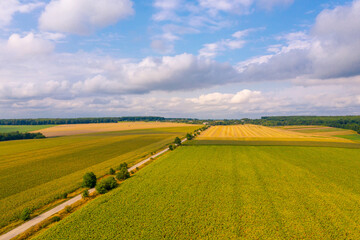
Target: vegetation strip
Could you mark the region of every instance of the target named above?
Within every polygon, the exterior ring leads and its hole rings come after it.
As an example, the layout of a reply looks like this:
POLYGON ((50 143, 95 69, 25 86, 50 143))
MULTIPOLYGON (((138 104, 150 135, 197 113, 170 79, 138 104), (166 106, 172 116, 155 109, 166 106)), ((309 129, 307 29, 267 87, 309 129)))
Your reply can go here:
MULTIPOLYGON (((67 207, 65 206, 69 206, 73 204, 82 199, 82 194, 80 194, 75 197, 46 212, 28 221, 7 233, 3 235, 0 236, 0 240, 9 240, 24 232, 30 228, 40 223, 51 216, 61 211, 67 207)), ((140 162, 136 164, 128 169, 129 172, 134 170, 136 169, 157 157, 165 153, 171 149, 167 148, 163 150, 140 162)), ((94 192, 96 188, 89 189, 90 194, 94 192)), ((187 140, 186 138, 182 140, 182 143, 186 141, 187 140)))

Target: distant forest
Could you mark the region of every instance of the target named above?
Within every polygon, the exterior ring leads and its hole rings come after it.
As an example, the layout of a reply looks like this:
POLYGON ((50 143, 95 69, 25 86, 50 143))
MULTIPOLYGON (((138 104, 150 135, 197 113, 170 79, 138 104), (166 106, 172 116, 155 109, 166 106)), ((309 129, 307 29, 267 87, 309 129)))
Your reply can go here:
POLYGON ((0 133, 0 141, 8 141, 12 140, 27 139, 38 139, 45 138, 45 136, 43 134, 39 133, 24 133, 16 132, 12 132, 10 133, 0 133))
POLYGON ((99 123, 114 123, 122 121, 163 121, 167 120, 163 117, 158 117, 146 116, 144 117, 140 116, 138 117, 115 117, 93 118, 72 118, 40 119, 0 119, 0 125, 47 125, 70 124, 74 124, 99 123))
POLYGON ((353 130, 360 133, 360 116, 279 116, 277 117, 263 117, 260 119, 250 120, 250 119, 245 122, 249 123, 256 124, 267 126, 275 126, 298 125, 320 125, 339 128, 348 129, 353 130))

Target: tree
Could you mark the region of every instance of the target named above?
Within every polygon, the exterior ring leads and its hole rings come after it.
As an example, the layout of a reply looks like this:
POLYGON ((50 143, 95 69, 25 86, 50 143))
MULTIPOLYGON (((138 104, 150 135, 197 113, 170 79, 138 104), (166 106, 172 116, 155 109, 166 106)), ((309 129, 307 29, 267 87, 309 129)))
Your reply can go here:
POLYGON ((29 208, 25 208, 25 210, 24 208, 20 215, 20 219, 24 221, 28 220, 29 219, 30 219, 31 210, 29 208))
POLYGON ((125 162, 123 163, 121 163, 118 169, 119 170, 123 169, 121 168, 126 168, 127 169, 128 168, 128 164, 125 162))
POLYGON ((92 172, 90 172, 86 173, 83 177, 83 187, 86 187, 91 188, 95 187, 97 178, 96 179, 96 175, 92 172))
POLYGON ((124 168, 120 169, 120 171, 116 174, 116 178, 119 180, 124 180, 130 177, 130 173, 129 173, 127 168, 123 167, 124 168))
POLYGON ((110 175, 114 175, 115 174, 115 170, 112 168, 110 168, 109 173, 110 175))
POLYGON ((169 145, 169 150, 172 150, 170 151, 174 150, 174 149, 173 145, 169 145))
POLYGON ((181 145, 181 139, 178 137, 176 137, 174 143, 178 145, 181 145))
POLYGON ((186 136, 187 140, 192 140, 193 136, 189 133, 188 132, 186 136))
POLYGON ((114 178, 115 177, 110 176, 110 177, 105 178, 100 181, 96 186, 96 190, 101 194, 102 194, 106 193, 112 189, 117 187, 118 184, 114 178))

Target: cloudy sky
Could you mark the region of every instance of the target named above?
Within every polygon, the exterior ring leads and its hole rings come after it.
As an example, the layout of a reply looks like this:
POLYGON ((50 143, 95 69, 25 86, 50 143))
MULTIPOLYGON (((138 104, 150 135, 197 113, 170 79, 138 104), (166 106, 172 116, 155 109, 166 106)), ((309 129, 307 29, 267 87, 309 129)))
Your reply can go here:
POLYGON ((223 118, 259 117, 273 115, 360 115, 360 0, 349 1, 341 0, 145 0, 0 0, 0 118, 72 117, 150 115, 170 117, 223 118))

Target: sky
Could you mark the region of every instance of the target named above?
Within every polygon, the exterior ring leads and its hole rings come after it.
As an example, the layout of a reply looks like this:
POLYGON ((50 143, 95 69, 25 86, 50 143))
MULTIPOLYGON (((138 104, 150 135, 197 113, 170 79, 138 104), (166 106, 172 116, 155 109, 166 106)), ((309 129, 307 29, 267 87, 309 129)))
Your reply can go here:
POLYGON ((287 115, 360 115, 360 0, 191 0, 0 0, 0 118, 110 117, 115 116, 148 116, 210 118, 219 119, 287 115))

